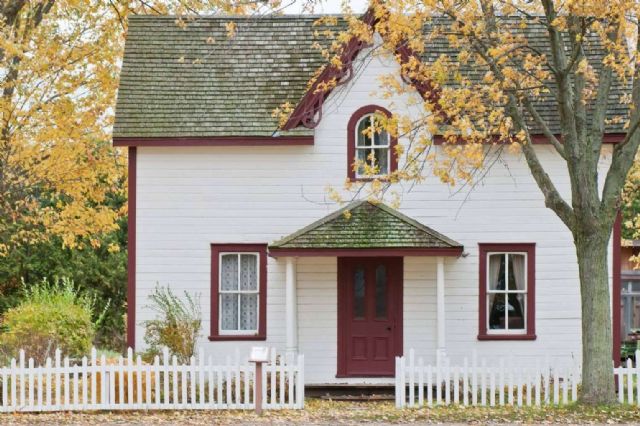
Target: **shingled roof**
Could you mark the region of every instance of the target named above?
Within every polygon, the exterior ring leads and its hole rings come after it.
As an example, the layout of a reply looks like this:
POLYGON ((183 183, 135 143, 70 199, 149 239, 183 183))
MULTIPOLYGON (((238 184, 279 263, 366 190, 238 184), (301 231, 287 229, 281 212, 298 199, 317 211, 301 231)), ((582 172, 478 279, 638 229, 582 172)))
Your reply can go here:
MULTIPOLYGON (((325 61, 313 44, 316 40, 314 23, 319 16, 303 15, 258 17, 198 17, 182 28, 176 24, 176 18, 171 16, 130 16, 129 26, 120 81, 113 134, 114 138, 175 138, 272 136, 277 129, 277 121, 272 115, 273 109, 287 100, 295 104, 304 95, 309 79, 325 61), (237 32, 233 38, 228 38, 225 25, 231 21, 237 25, 237 32)), ((525 30, 531 44, 544 51, 548 49, 543 25, 533 23, 525 30)), ((432 42, 425 50, 424 60, 433 60, 442 54, 456 54, 444 38, 432 42)), ((540 109, 553 131, 558 131, 558 116, 550 97, 540 109)), ((610 95, 610 117, 625 114, 627 109, 618 103, 623 88, 615 86, 610 95)), ((312 130, 300 127, 280 134, 287 135, 312 135, 312 130)), ((590 50, 596 59, 602 56, 601 48, 595 41, 590 50)), ((607 125, 610 133, 623 131, 621 123, 607 125)), ((481 72, 468 71, 475 78, 481 78, 481 72)))
POLYGON ((356 201, 333 213, 270 245, 269 251, 297 249, 409 249, 417 248, 442 249, 452 249, 461 253, 463 246, 457 242, 383 204, 374 204, 366 200, 356 201))

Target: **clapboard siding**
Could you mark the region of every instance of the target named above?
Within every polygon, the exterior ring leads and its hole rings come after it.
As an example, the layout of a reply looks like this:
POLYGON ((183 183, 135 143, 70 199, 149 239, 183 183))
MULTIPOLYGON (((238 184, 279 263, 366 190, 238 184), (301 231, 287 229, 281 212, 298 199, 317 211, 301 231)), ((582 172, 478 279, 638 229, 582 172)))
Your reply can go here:
MULTIPOLYGON (((147 297, 157 284, 200 294, 205 329, 200 344, 218 362, 238 351, 246 351, 257 342, 209 342, 210 284, 210 243, 268 243, 288 234, 339 208, 327 201, 327 186, 342 188, 346 175, 346 126, 353 111, 367 104, 378 104, 396 112, 408 99, 377 99, 373 93, 378 86, 377 77, 398 70, 394 62, 373 57, 351 83, 334 92, 326 104, 322 121, 315 131, 314 146, 268 147, 232 147, 138 148, 137 179, 137 319, 139 323, 153 317, 147 297)), ((451 360, 458 360, 475 348, 482 356, 509 355, 526 359, 546 354, 567 358, 580 353, 580 317, 577 266, 571 236, 559 219, 544 206, 543 198, 520 154, 502 153, 503 161, 495 164, 475 188, 445 186, 432 176, 409 191, 409 185, 397 186, 403 197, 400 211, 465 245, 465 256, 445 260, 446 346, 451 360), (478 341, 478 242, 536 242, 536 341, 478 341)), ((307 383, 336 382, 337 344, 337 262, 335 258, 299 258, 297 270, 299 334, 299 349, 305 356, 307 383)), ((432 363, 435 359, 436 336, 435 265, 434 258, 408 257, 404 259, 404 345, 432 363)), ((284 260, 268 258, 267 341, 263 344, 285 349, 284 260)), ((535 146, 541 161, 564 196, 569 195, 569 181, 564 163, 549 146, 535 146)), ((139 324, 136 335, 137 347, 144 347, 144 329, 139 324)), ((604 158, 601 166, 606 167, 608 158, 604 158)))

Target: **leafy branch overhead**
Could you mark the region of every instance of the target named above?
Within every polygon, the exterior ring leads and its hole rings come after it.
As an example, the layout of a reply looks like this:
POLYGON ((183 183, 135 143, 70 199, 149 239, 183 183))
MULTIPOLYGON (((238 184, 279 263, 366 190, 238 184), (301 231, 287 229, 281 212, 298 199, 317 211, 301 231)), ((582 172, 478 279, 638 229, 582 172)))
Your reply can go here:
MULTIPOLYGON (((278 108, 283 130, 296 125, 314 127, 330 104, 334 92, 338 93, 374 56, 391 65, 392 74, 380 76, 376 96, 395 105, 400 100, 416 108, 395 108, 392 119, 382 121, 382 130, 402 138, 405 147, 397 152, 401 167, 382 177, 372 175, 372 182, 347 182, 343 192, 333 190, 331 196, 336 199, 365 190, 374 198, 380 198, 398 182, 418 183, 431 176, 451 185, 461 182, 474 187, 506 149, 521 153, 546 205, 569 230, 575 244, 581 284, 583 333, 584 401, 601 403, 613 401, 613 381, 610 370, 611 324, 606 250, 620 205, 623 186, 640 144, 640 113, 636 107, 640 102, 638 19, 640 15, 640 4, 631 0, 599 1, 526 0, 459 2, 438 0, 397 2, 373 0, 365 16, 360 17, 348 12, 343 20, 346 30, 337 34, 321 52, 328 62, 312 79, 305 97, 322 100, 278 108), (568 175, 568 183, 550 173, 546 153, 552 149, 568 175), (432 149, 437 136, 445 142, 439 149, 432 149), (352 55, 354 45, 366 47, 352 55), (535 148, 538 141, 546 142, 547 147, 535 148), (617 143, 605 145, 613 137, 617 143), (317 109, 304 110, 306 104, 317 109)), ((363 167, 354 160, 354 169, 363 167)))

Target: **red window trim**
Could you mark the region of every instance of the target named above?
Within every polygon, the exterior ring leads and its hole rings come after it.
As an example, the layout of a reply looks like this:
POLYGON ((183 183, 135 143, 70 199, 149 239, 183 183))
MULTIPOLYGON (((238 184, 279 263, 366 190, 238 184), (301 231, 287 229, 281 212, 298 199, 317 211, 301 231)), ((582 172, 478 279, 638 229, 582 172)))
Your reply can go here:
MULTIPOLYGON (((355 138, 356 126, 359 120, 365 115, 377 112, 382 113, 387 117, 391 117, 392 115, 390 111, 383 107, 376 105, 368 105, 362 107, 355 111, 348 122, 347 131, 348 135, 347 140, 348 145, 347 150, 347 175, 350 181, 370 181, 374 179, 370 178, 357 178, 353 166, 356 154, 355 149, 355 138)), ((397 137, 391 135, 390 140, 390 157, 389 172, 391 173, 397 170, 398 166, 398 160, 395 148, 398 142, 397 137)))
POLYGON ((479 329, 478 340, 535 340, 537 337, 535 331, 535 243, 479 243, 479 329), (489 334, 487 328, 487 304, 486 300, 487 294, 486 288, 487 260, 487 254, 490 252, 527 252, 527 328, 525 334, 489 334))
POLYGON ((209 341, 233 341, 266 340, 266 322, 267 318, 266 314, 267 288, 267 244, 258 244, 231 243, 227 244, 211 244, 211 297, 210 332, 209 341), (257 334, 237 335, 228 335, 220 334, 219 325, 219 256, 221 252, 259 252, 259 307, 258 330, 257 334))

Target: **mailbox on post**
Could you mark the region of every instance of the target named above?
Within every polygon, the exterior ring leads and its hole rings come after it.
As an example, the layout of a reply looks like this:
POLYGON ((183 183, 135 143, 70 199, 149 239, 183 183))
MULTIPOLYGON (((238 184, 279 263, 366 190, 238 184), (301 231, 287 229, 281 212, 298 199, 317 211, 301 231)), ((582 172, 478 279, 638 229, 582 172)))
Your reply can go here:
POLYGON ((263 383, 262 372, 263 364, 269 361, 270 352, 268 347, 252 347, 251 352, 249 357, 249 361, 256 364, 255 383, 254 387, 255 389, 255 410, 256 414, 261 415, 262 413, 262 396, 263 383))

